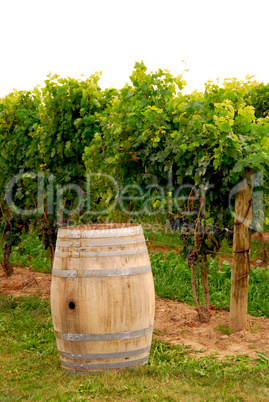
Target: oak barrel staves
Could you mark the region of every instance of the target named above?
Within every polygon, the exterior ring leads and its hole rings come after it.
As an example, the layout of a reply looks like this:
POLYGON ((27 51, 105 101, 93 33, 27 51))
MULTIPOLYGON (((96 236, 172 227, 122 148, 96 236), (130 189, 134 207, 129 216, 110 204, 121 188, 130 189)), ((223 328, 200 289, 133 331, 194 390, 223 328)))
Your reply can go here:
POLYGON ((58 232, 52 276, 51 291, 51 307, 54 330, 62 366, 67 372, 84 373, 108 369, 120 369, 145 364, 148 360, 152 337, 155 303, 153 278, 147 249, 141 225, 137 224, 106 224, 102 225, 85 225, 74 227, 60 228, 58 232))

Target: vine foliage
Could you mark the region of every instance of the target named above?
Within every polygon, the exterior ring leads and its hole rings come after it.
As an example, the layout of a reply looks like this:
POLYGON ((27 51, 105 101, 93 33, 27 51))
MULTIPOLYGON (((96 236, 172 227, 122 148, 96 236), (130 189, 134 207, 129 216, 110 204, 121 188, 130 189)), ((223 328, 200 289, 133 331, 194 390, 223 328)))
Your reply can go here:
POLYGON ((95 74, 83 80, 68 78, 63 79, 56 75, 49 75, 43 88, 30 91, 16 91, 0 100, 0 166, 3 173, 0 180, 1 195, 0 200, 1 218, 7 223, 4 231, 5 269, 8 274, 12 272, 8 260, 12 248, 25 226, 16 222, 14 204, 22 211, 32 208, 36 212, 30 216, 33 222, 37 221, 36 229, 45 248, 49 249, 53 260, 57 227, 68 220, 74 223, 86 223, 95 221, 125 219, 139 219, 146 215, 161 217, 168 216, 183 241, 183 251, 192 272, 193 293, 200 319, 206 320, 209 315, 209 295, 208 274, 210 258, 215 256, 226 234, 231 245, 233 225, 233 199, 229 196, 248 170, 256 174, 263 171, 263 181, 258 185, 264 196, 259 208, 269 223, 268 207, 269 140, 268 97, 268 86, 257 82, 250 76, 245 81, 226 79, 222 84, 207 82, 203 93, 195 91, 190 94, 183 94, 184 82, 182 75, 175 77, 166 69, 148 73, 145 63, 136 63, 130 77, 131 83, 118 90, 113 88, 102 90, 98 85, 100 74, 95 74), (44 175, 40 179, 44 184, 44 203, 38 206, 38 177, 33 175, 39 171, 44 175), (7 205, 6 189, 11 178, 19 174, 12 190, 13 204, 7 205), (204 305, 202 309, 196 295, 200 285, 204 293, 204 305), (89 191, 87 184, 87 175, 92 175, 92 186, 89 191), (117 195, 110 177, 119 184, 117 195), (119 200, 124 191, 124 212, 119 200), (90 211, 85 201, 87 196, 91 196, 90 211), (97 214, 104 208, 110 211, 104 216, 97 214), (114 202, 114 208, 108 209, 114 202))

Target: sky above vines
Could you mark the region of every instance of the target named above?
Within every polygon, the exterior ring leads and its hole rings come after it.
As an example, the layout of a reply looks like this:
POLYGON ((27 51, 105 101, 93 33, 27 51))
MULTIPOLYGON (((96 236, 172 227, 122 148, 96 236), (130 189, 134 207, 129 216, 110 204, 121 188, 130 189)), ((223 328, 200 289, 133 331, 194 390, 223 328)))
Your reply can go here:
POLYGON ((143 60, 150 72, 160 68, 170 70, 173 75, 181 74, 187 68, 184 74, 187 85, 184 92, 190 92, 195 89, 203 90, 205 81, 234 77, 242 79, 247 75, 255 74, 258 81, 269 83, 268 31, 268 18, 269 4, 268 0, 227 0, 223 1, 209 0, 134 0, 52 0, 0 0, 0 34, 1 40, 0 93, 1 97, 11 92, 13 88, 30 90, 38 84, 42 86, 46 77, 50 73, 78 78, 82 75, 88 76, 97 71, 103 71, 99 86, 122 88, 129 79, 135 62, 143 60))

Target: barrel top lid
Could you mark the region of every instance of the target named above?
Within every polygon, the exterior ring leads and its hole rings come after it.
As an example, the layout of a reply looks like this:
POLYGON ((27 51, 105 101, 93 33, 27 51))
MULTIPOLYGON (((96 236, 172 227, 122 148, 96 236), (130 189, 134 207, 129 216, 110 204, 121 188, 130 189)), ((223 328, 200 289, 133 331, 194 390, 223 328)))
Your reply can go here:
POLYGON ((136 223, 108 223, 106 224, 94 224, 84 225, 70 226, 62 227, 59 229, 64 230, 78 230, 82 231, 89 230, 99 230, 114 229, 129 228, 134 227, 141 226, 140 224, 136 223))
POLYGON ((86 225, 82 225, 66 227, 62 227, 59 229, 57 238, 67 238, 71 239, 86 238, 108 238, 127 236, 133 236, 143 234, 142 226, 139 224, 135 224, 131 223, 123 224, 111 223, 113 224, 104 224, 86 225))

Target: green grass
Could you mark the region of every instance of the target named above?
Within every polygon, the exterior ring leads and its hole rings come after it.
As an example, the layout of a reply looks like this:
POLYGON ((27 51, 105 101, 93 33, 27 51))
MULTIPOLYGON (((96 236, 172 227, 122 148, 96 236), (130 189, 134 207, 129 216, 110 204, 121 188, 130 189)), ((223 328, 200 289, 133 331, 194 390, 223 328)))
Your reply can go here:
POLYGON ((221 361, 214 355, 198 358, 199 354, 187 347, 170 345, 154 340, 152 345, 149 365, 131 370, 117 371, 108 371, 97 374, 84 376, 67 374, 61 369, 51 321, 49 303, 35 296, 19 298, 8 297, 0 294, 0 401, 98 401, 113 400, 126 401, 214 401, 265 401, 269 399, 269 368, 267 358, 258 358, 254 361, 245 356, 231 356, 221 361))
MULTIPOLYGON (((260 259, 261 255, 261 248, 262 250, 261 243, 261 242, 258 238, 257 240, 252 240, 251 243, 251 251, 250 255, 252 259, 260 259)), ((269 255, 269 242, 266 242, 265 245, 268 253, 269 255)))
MULTIPOLYGON (((42 244, 37 235, 30 233, 27 234, 23 233, 21 237, 21 242, 15 247, 13 249, 10 259, 11 263, 18 265, 30 266, 32 270, 42 272, 50 272, 49 252, 44 250, 42 244)), ((167 226, 157 223, 148 224, 144 223, 143 228, 144 234, 149 246, 162 247, 168 250, 180 250, 182 247, 182 242, 178 233, 172 230, 167 226)), ((260 240, 252 240, 251 249, 251 258, 255 259, 259 259, 261 255, 261 244, 260 240)), ((219 255, 227 258, 227 259, 232 257, 232 250, 228 247, 226 239, 224 240, 219 255)), ((2 262, 2 247, 0 247, 0 259, 2 262)), ((267 241, 266 246, 269 254, 269 243, 267 241)))
MULTIPOLYGON (((261 242, 259 239, 255 240, 252 239, 251 241, 250 258, 255 261, 261 258, 261 251, 262 249, 261 242)), ((222 245, 221 249, 219 253, 220 255, 227 256, 227 258, 232 257, 232 249, 228 246, 227 241, 225 238, 222 243, 222 245)), ((268 254, 269 254, 269 242, 267 242, 265 243, 268 254)))
POLYGON ((164 247, 168 249, 172 249, 172 250, 178 247, 182 248, 182 241, 178 233, 174 231, 173 231, 168 227, 163 227, 163 225, 157 224, 155 226, 155 230, 149 229, 148 225, 144 224, 143 227, 143 231, 146 239, 149 241, 150 245, 158 247, 164 247))
MULTIPOLYGON (((166 254, 163 253, 155 252, 150 255, 153 274, 156 294, 161 297, 177 300, 192 305, 194 305, 192 294, 191 281, 191 273, 184 259, 173 251, 166 254)), ((230 267, 229 263, 225 262, 222 265, 222 270, 219 270, 218 262, 217 258, 211 262, 209 273, 210 303, 215 307, 222 309, 228 309, 230 300, 230 267)), ((200 284, 198 293, 201 303, 203 303, 203 299, 202 284, 200 284)))
MULTIPOLYGON (((155 230, 149 229, 148 225, 144 223, 143 230, 146 238, 149 242, 151 246, 164 247, 171 250, 175 250, 177 247, 182 248, 183 244, 177 231, 173 231, 168 227, 158 224, 156 224, 155 230)), ((254 240, 252 238, 251 243, 250 258, 254 260, 260 259, 262 247, 260 239, 254 240)), ((224 239, 219 254, 220 255, 228 259, 232 257, 232 249, 228 246, 226 238, 224 239)), ((266 242, 266 247, 269 255, 269 242, 266 242)))
MULTIPOLYGON (((13 247, 12 252, 10 258, 10 262, 15 265, 19 265, 28 266, 34 271, 43 272, 50 272, 49 252, 44 250, 42 243, 39 239, 38 236, 33 233, 21 234, 21 241, 17 246, 13 247)), ((3 257, 2 245, 0 248, 0 256, 1 262, 3 257)))
MULTIPOLYGON (((199 352, 184 346, 167 344, 153 339, 149 364, 143 367, 124 371, 110 371, 84 376, 70 375, 61 370, 51 319, 49 302, 36 297, 12 298, 0 294, 0 401, 103 401, 107 400, 132 401, 246 401, 269 401, 269 371, 268 356, 261 353, 257 355, 256 361, 250 359, 246 356, 231 356, 220 361, 215 354, 207 357, 199 357, 199 352)), ((190 271, 182 257, 173 250, 166 254, 161 252, 150 253, 156 291, 157 295, 193 304, 190 279, 190 271)), ((20 265, 29 265, 34 271, 49 272, 49 262, 48 253, 44 251, 38 238, 32 234, 24 235, 21 242, 12 252, 12 263, 20 265)), ((269 269, 257 268, 250 273, 249 311, 252 315, 269 317, 269 269)), ((219 308, 229 308, 230 286, 230 266, 225 260, 220 271, 217 258, 211 262, 209 277, 211 304, 219 308)), ((144 232, 146 237, 165 243, 168 249, 170 244, 180 245, 179 237, 174 233, 168 232, 150 233, 144 232)))
POLYGON ((231 329, 229 327, 223 326, 220 322, 218 326, 216 329, 217 330, 223 333, 223 334, 228 336, 231 335, 231 329))
MULTIPOLYGON (((166 255, 162 252, 154 252, 150 254, 152 268, 155 286, 155 291, 158 296, 180 301, 194 306, 192 294, 191 281, 191 274, 185 260, 174 251, 170 251, 166 255)), ((218 258, 211 261, 208 277, 209 281, 210 300, 210 304, 216 308, 229 310, 230 303, 231 275, 231 267, 227 261, 222 262, 222 270, 219 269, 218 258)), ((265 317, 269 318, 269 267, 265 268, 260 268, 252 269, 249 280, 248 313, 257 316, 265 317)), ((200 284, 200 302, 204 303, 202 288, 202 284, 200 284)))
MULTIPOLYGON (((164 244, 167 249, 171 251, 166 254, 162 252, 151 252, 150 255, 155 285, 156 294, 161 297, 177 300, 193 305, 194 304, 192 295, 190 270, 187 266, 186 261, 174 250, 182 243, 177 233, 172 231, 168 228, 164 229, 161 225, 156 225, 156 231, 148 230, 145 224, 143 229, 146 237, 155 245, 159 245, 164 244)), ((13 249, 11 256, 11 260, 12 264, 29 266, 33 270, 41 272, 50 272, 49 252, 43 249, 42 244, 36 235, 32 233, 23 233, 20 244, 13 249)), ((248 312, 253 315, 258 316, 269 317, 269 267, 252 269, 249 281, 249 295, 248 312)), ((223 261, 221 271, 217 259, 211 261, 209 275, 210 302, 214 307, 228 310, 230 303, 230 279, 231 267, 227 261, 223 261)), ((232 250, 228 248, 226 240, 224 240, 221 252, 225 255, 232 250)), ((259 241, 254 241, 253 253, 257 254, 260 250, 260 246, 259 241)), ((202 288, 200 285, 198 295, 200 299, 203 304, 203 295, 202 288)), ((2 250, 0 247, 0 258, 2 258, 2 250)))

